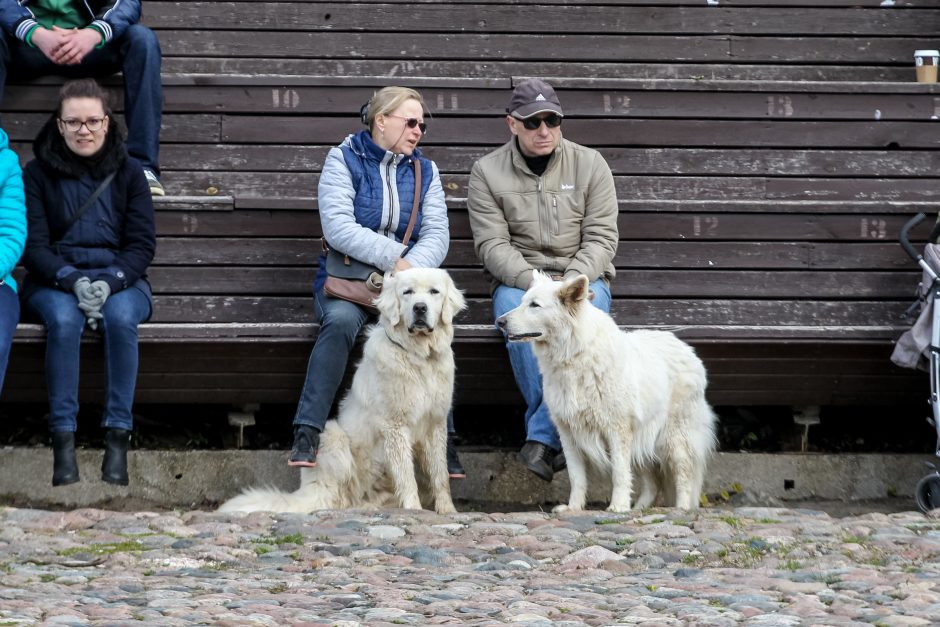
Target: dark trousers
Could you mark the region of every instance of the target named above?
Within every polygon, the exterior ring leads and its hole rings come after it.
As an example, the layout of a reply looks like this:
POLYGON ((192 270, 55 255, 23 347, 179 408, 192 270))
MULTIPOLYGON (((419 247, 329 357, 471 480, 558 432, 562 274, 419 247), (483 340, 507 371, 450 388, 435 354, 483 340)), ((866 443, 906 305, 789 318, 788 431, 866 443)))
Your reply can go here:
POLYGON ((101 48, 94 49, 77 65, 58 65, 49 60, 42 52, 9 35, 0 36, 0 104, 3 98, 3 88, 8 76, 29 79, 44 75, 59 75, 70 79, 90 77, 97 78, 123 71, 124 87, 124 112, 128 130, 127 151, 147 168, 159 174, 159 137, 163 102, 161 78, 161 50, 156 36, 149 28, 139 25, 131 25, 124 33, 101 48))
POLYGON ((11 348, 11 344, 19 318, 20 308, 17 295, 9 285, 4 284, 0 286, 0 391, 2 391, 5 372, 11 348))

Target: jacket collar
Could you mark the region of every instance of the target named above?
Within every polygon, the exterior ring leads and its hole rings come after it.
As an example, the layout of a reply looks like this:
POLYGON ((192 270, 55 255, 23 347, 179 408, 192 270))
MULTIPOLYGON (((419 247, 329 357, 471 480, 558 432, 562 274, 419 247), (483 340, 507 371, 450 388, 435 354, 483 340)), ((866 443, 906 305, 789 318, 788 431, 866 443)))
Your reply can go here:
POLYGON ((420 149, 416 148, 410 157, 400 153, 396 154, 379 147, 372 139, 369 130, 362 130, 349 136, 342 142, 350 147, 354 153, 363 158, 382 163, 386 161, 393 161, 397 164, 404 160, 416 160, 422 157, 420 149))
MULTIPOLYGON (((526 163, 525 159, 518 146, 516 135, 513 135, 508 143, 511 156, 512 163, 515 168, 531 176, 537 176, 530 169, 526 163)), ((558 145, 552 154, 552 157, 549 161, 545 170, 541 176, 545 176, 557 168, 560 160, 558 156, 564 149, 566 141, 563 136, 560 136, 558 145)))

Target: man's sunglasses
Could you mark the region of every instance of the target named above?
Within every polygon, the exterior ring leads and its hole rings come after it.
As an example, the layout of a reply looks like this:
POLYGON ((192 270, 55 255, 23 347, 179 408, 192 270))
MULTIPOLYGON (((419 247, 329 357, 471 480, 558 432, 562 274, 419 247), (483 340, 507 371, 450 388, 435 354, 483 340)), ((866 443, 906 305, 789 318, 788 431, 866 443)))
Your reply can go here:
POLYGON ((521 120, 523 127, 528 130, 533 131, 539 129, 543 121, 548 128, 556 128, 560 126, 562 122, 562 117, 556 114, 550 114, 544 117, 540 117, 532 116, 521 120))
POLYGON ((415 118, 407 118, 403 116, 392 114, 388 114, 388 117, 394 117, 404 119, 407 127, 413 129, 418 126, 422 134, 428 133, 427 132, 428 127, 426 123, 422 122, 415 118))

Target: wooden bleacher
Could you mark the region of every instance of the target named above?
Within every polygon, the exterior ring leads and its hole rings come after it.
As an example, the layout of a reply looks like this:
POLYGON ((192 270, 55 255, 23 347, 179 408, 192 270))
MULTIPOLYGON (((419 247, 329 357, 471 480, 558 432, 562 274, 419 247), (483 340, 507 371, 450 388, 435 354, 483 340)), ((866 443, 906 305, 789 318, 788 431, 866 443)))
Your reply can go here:
MULTIPOLYGON (((154 319, 142 327, 139 403, 296 403, 315 332, 310 291, 319 245, 316 186, 326 151, 359 126, 358 109, 377 87, 395 83, 420 89, 433 111, 422 148, 441 168, 450 211, 452 246, 446 264, 471 304, 459 321, 457 402, 462 405, 521 403, 499 336, 492 327, 487 285, 473 250, 465 205, 471 163, 509 138, 502 115, 515 81, 535 75, 555 84, 567 115, 562 129, 567 138, 602 150, 615 174, 621 209, 613 315, 623 327, 671 328, 694 345, 710 370, 710 400, 716 405, 890 405, 925 397, 927 378, 889 363, 892 342, 908 324, 899 317, 909 305, 920 273, 896 243, 900 227, 914 212, 936 212, 940 195, 940 87, 914 83, 913 50, 939 47, 940 7, 937 2, 726 0, 690 3, 677 0, 454 2, 144 2, 145 23, 157 31, 164 53, 165 108, 161 150, 162 178, 170 196, 157 203, 158 251, 150 274, 156 295, 154 319)), ((52 108, 59 81, 49 78, 7 87, 2 122, 24 162, 30 157, 30 142, 52 108)), ((20 325, 2 400, 22 402, 44 400, 42 328, 20 325)), ((90 343, 82 377, 83 400, 100 398, 103 385, 97 349, 90 343)), ((108 80, 120 101, 120 79, 108 80)))

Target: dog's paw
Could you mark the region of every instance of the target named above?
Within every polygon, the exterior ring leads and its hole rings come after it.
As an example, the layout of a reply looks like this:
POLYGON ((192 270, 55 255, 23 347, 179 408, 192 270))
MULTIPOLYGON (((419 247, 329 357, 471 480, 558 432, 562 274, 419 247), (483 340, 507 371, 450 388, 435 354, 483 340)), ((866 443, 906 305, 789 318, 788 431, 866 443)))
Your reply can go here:
POLYGON ((446 504, 440 504, 435 507, 436 513, 441 514, 452 514, 456 513, 456 509, 451 502, 446 504))
POLYGON ((607 510, 607 511, 615 513, 625 513, 631 510, 629 503, 625 504, 621 503, 611 503, 607 510))
POLYGON ((568 503, 570 504, 560 504, 555 506, 552 510, 553 513, 560 513, 576 511, 582 511, 584 507, 578 505, 568 503))

